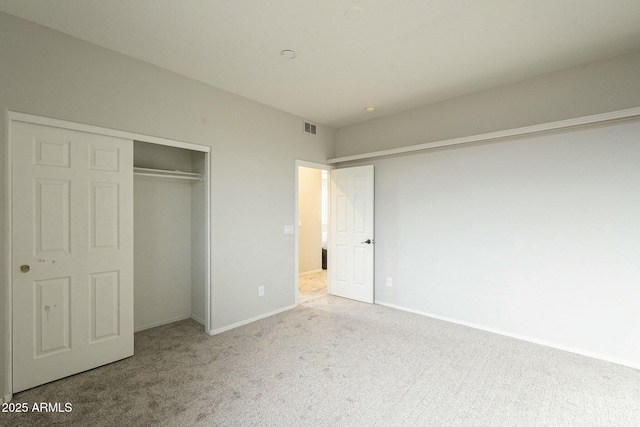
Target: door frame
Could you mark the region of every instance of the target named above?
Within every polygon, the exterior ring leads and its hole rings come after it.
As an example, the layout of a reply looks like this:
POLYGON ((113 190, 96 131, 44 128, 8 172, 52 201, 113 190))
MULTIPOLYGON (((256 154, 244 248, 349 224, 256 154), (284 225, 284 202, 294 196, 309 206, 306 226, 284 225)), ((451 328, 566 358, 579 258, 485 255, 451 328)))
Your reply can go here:
POLYGON ((12 250, 13 228, 12 205, 13 178, 12 161, 13 149, 12 130, 14 122, 23 122, 121 138, 137 141, 203 152, 205 156, 205 172, 203 177, 205 184, 205 233, 206 237, 205 248, 206 253, 205 290, 205 332, 210 335, 214 334, 211 322, 211 222, 211 147, 207 146, 125 131, 117 130, 12 111, 6 111, 7 171, 7 182, 5 198, 5 225, 7 239, 5 243, 6 257, 5 261, 7 266, 4 278, 6 284, 4 291, 7 297, 4 304, 6 322, 5 327, 6 338, 4 344, 6 376, 0 380, 6 393, 3 397, 4 402, 8 402, 12 399, 13 387, 13 281, 12 250))
MULTIPOLYGON (((304 167, 328 171, 329 175, 329 184, 330 184, 330 173, 335 167, 329 165, 300 160, 295 160, 295 194, 294 205, 295 209, 294 216, 294 237, 295 245, 294 268, 294 284, 295 306, 298 306, 299 302, 299 229, 299 192, 299 167, 304 167)), ((331 285, 329 277, 329 274, 327 274, 327 290, 330 294, 331 285)), ((327 203, 330 204, 330 186, 328 185, 327 191, 328 193, 327 203)), ((327 256, 327 273, 331 267, 327 256)), ((329 246, 330 236, 330 232, 327 235, 328 242, 327 247, 329 246)))

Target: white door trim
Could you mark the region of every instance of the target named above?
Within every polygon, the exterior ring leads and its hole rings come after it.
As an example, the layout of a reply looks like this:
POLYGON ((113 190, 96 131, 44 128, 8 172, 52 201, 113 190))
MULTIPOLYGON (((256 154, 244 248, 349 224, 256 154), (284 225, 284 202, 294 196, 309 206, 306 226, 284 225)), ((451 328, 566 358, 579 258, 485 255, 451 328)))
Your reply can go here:
POLYGON ((3 344, 5 365, 3 366, 5 373, 2 383, 4 393, 3 400, 5 403, 11 401, 13 392, 13 326, 12 303, 13 294, 12 277, 12 260, 13 256, 12 233, 12 224, 13 224, 11 203, 12 197, 12 139, 10 136, 12 133, 12 122, 10 114, 7 110, 6 115, 7 131, 5 137, 7 142, 6 161, 6 170, 7 170, 4 206, 5 208, 5 236, 7 236, 5 243, 6 257, 5 262, 7 266, 4 279, 5 285, 4 292, 7 298, 4 302, 5 324, 5 341, 3 344))
MULTIPOLYGON (((295 186, 294 193, 295 191, 294 206, 294 239, 295 243, 294 258, 294 287, 293 291, 295 297, 294 304, 297 308, 299 301, 298 302, 299 294, 298 296, 299 279, 299 228, 298 226, 299 222, 298 207, 299 199, 298 195, 299 187, 299 167, 305 167, 329 171, 333 170, 334 166, 301 160, 295 160, 295 186)), ((328 279, 327 288, 330 289, 329 277, 328 279)), ((327 272, 329 269, 331 265, 327 264, 327 272)))
POLYGON ((205 212, 206 224, 206 259, 205 314, 205 332, 210 335, 214 334, 211 322, 211 197, 211 147, 207 146, 119 130, 112 129, 6 110, 7 168, 7 186, 5 196, 5 215, 6 220, 4 225, 7 238, 5 244, 6 254, 5 293, 7 297, 4 305, 5 313, 5 334, 6 338, 4 343, 5 361, 5 377, 1 379, 4 392, 3 401, 8 402, 12 399, 13 381, 13 356, 12 281, 13 277, 12 258, 12 226, 13 222, 11 200, 13 186, 12 181, 12 127, 14 122, 24 122, 115 137, 192 150, 205 153, 205 164, 206 172, 204 177, 206 189, 205 212))
POLYGON ((38 124, 66 129, 75 130, 84 132, 116 137, 126 139, 136 140, 155 144, 187 149, 195 151, 206 152, 210 152, 212 147, 192 143, 174 140, 131 132, 112 129, 102 127, 67 121, 29 114, 10 111, 8 111, 8 120, 13 121, 20 121, 34 124, 38 124))

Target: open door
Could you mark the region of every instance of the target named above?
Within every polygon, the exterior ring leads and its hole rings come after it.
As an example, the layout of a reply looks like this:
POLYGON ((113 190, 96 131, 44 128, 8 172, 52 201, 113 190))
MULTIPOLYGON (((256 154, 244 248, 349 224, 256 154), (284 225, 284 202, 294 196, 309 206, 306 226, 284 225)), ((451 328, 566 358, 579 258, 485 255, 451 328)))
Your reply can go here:
POLYGON ((329 240, 330 244, 329 254, 330 294, 373 304, 374 298, 374 170, 373 165, 331 170, 330 236, 329 240))
POLYGON ((13 393, 23 390, 133 355, 133 144, 130 140, 60 128, 14 121, 12 125, 12 209, 13 393))

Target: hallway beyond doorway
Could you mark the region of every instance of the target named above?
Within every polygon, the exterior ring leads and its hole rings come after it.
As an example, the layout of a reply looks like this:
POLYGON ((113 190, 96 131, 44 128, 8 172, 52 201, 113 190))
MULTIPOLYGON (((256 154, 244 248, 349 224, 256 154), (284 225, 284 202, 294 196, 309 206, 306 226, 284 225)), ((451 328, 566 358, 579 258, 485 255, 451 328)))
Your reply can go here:
POLYGON ((299 275, 299 285, 298 289, 299 293, 299 301, 301 304, 318 296, 322 296, 327 294, 327 270, 320 270, 320 271, 309 273, 299 275))

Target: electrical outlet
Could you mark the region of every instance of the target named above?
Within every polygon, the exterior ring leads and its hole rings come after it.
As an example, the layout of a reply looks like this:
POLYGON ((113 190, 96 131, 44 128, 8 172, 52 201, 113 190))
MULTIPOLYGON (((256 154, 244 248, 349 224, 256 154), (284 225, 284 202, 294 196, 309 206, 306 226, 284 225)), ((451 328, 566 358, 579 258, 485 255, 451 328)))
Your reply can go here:
POLYGON ((386 286, 388 287, 392 287, 392 279, 391 277, 387 277, 386 280, 386 286))
POLYGON ((258 296, 262 297, 263 295, 264 297, 264 286, 259 286, 258 289, 258 296))

